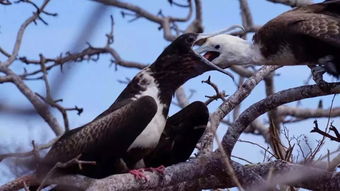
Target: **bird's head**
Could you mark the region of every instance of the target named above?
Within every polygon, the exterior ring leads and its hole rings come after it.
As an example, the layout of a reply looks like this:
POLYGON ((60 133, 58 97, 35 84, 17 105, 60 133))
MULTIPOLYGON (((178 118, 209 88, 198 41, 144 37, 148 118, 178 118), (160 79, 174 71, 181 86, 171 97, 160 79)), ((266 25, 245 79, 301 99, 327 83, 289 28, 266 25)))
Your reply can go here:
POLYGON ((207 71, 212 70, 216 70, 226 74, 231 76, 231 74, 225 71, 219 67, 215 65, 205 58, 204 56, 193 50, 193 46, 198 42, 206 37, 206 35, 199 34, 195 33, 187 33, 180 36, 173 41, 169 46, 165 48, 161 55, 156 59, 155 65, 165 70, 171 71, 173 70, 177 72, 177 73, 183 70, 187 72, 198 73, 200 74, 207 71))
POLYGON ((202 40, 196 44, 200 46, 194 51, 200 54, 208 60, 214 64, 224 68, 233 65, 238 65, 250 63, 252 58, 251 56, 252 48, 249 42, 241 38, 227 34, 219 34, 214 36, 208 37, 202 40))
POLYGON ((230 73, 213 64, 202 55, 198 53, 193 50, 193 46, 199 41, 203 38, 206 38, 206 36, 201 34, 191 33, 187 33, 180 36, 176 39, 167 47, 157 59, 150 67, 153 72, 157 77, 158 80, 162 80, 166 81, 173 80, 172 83, 177 85, 181 85, 183 83, 187 80, 203 73, 212 70, 216 70, 233 77, 230 73))

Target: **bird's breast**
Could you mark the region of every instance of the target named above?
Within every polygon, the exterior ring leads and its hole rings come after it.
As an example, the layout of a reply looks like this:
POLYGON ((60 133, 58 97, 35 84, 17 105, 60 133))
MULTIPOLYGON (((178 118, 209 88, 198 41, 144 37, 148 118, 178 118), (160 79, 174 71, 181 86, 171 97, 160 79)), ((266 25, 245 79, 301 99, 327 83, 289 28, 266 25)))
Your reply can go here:
POLYGON ((159 86, 152 76, 145 74, 144 73, 143 77, 147 82, 148 83, 143 82, 145 87, 144 91, 140 92, 140 94, 137 94, 133 99, 137 100, 138 99, 143 96, 151 96, 155 101, 157 105, 157 111, 156 113, 147 126, 142 132, 135 140, 130 146, 128 149, 128 151, 136 147, 153 149, 158 143, 158 142, 163 131, 166 123, 166 117, 163 112, 168 106, 160 101, 159 94, 160 96, 160 89, 157 87, 159 86))

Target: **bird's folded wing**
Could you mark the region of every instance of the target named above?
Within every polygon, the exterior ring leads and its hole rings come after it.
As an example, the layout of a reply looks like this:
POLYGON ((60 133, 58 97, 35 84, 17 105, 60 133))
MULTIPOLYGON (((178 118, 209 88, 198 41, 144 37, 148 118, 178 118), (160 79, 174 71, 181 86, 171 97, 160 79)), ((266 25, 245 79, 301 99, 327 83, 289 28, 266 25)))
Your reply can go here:
POLYGON ((208 122, 209 114, 208 110, 205 104, 201 102, 194 102, 172 116, 167 120, 166 126, 164 131, 157 146, 151 154, 144 158, 144 161, 147 167, 155 167, 161 165, 169 166, 170 165, 186 161, 189 157, 193 151, 198 141, 202 135, 208 122))
POLYGON ((154 116, 157 110, 157 106, 155 100, 149 96, 144 96, 135 101, 134 101, 83 126, 72 130, 66 133, 54 144, 44 160, 47 163, 65 162, 72 159, 80 154, 85 155, 91 154, 94 155, 102 149, 108 149, 109 152, 118 157, 121 153, 125 152, 135 139, 144 129, 154 116))
POLYGON ((322 41, 335 47, 340 48, 340 5, 338 5, 339 7, 338 13, 335 14, 339 15, 337 17, 330 15, 313 13, 296 15, 296 18, 300 18, 296 22, 292 23, 290 27, 288 32, 298 35, 301 34, 310 36, 312 38, 322 41))

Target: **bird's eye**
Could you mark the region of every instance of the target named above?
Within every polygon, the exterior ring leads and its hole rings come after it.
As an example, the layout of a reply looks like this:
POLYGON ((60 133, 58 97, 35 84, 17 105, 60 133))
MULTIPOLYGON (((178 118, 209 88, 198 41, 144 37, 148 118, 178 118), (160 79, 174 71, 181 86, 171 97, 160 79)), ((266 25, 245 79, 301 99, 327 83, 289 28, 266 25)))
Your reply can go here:
POLYGON ((189 43, 193 43, 195 40, 195 38, 191 36, 187 39, 188 44, 189 43))
POLYGON ((220 45, 216 45, 215 48, 215 49, 219 49, 220 47, 220 45))

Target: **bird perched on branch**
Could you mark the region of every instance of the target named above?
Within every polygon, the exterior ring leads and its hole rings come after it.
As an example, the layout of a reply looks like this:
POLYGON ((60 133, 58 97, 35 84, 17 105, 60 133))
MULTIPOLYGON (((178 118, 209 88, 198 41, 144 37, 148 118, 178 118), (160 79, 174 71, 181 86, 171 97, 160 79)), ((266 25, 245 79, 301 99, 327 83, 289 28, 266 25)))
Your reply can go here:
MULTIPOLYGON (((75 164, 73 168, 62 169, 61 172, 82 174, 90 177, 99 178, 137 168, 145 167, 143 159, 156 148, 165 127, 167 125, 166 131, 163 135, 164 144, 160 144, 159 148, 167 148, 167 154, 161 149, 158 153, 162 156, 167 155, 173 158, 166 163, 182 161, 190 155, 198 139, 204 131, 195 129, 196 126, 206 125, 208 118, 207 109, 203 103, 198 102, 188 106, 184 111, 171 118, 167 124, 167 119, 170 103, 176 89, 188 80, 207 71, 215 70, 232 75, 213 64, 199 54, 195 53, 192 49, 195 42, 208 36, 201 34, 188 33, 180 36, 165 49, 153 64, 143 69, 135 76, 110 107, 92 121, 81 127, 68 131, 55 143, 37 168, 38 177, 43 178, 52 167, 58 162, 66 162, 80 155, 79 160, 88 161, 95 161, 97 165, 83 165, 81 170, 75 164), (189 132, 195 133, 190 139, 189 132), (195 121, 195 116, 202 118, 195 121)), ((148 165, 157 164, 165 160, 157 154, 148 158, 148 165)))
POLYGON ((201 47, 196 50, 199 53, 204 54, 204 56, 215 64, 226 66, 251 64, 260 65, 297 65, 301 64, 314 65, 322 65, 325 71, 336 77, 340 77, 340 0, 329 0, 321 3, 313 4, 293 9, 282 14, 263 25, 255 34, 253 38, 253 45, 245 40, 238 37, 225 34, 216 35, 209 38, 203 39, 200 42, 201 47))
MULTIPOLYGON (((190 104, 180 111, 167 119, 165 128, 155 149, 142 160, 145 162, 145 167, 167 166, 186 161, 193 151, 200 138, 204 132, 208 122, 209 114, 207 106, 202 102, 197 101, 190 104)), ((125 109, 121 108, 122 115, 130 116, 121 121, 121 123, 125 123, 125 126, 120 126, 121 129, 115 131, 111 142, 120 145, 120 152, 128 147, 126 143, 130 142, 143 130, 142 125, 138 125, 137 128, 132 127, 133 123, 138 124, 139 121, 138 116, 133 116, 139 112, 147 112, 146 116, 148 115, 149 107, 148 99, 141 98, 141 102, 137 101, 136 104, 128 105, 125 109), (130 118, 134 118, 135 121, 129 120, 124 122, 124 120, 130 118), (120 137, 126 137, 125 142, 120 140, 120 137)), ((66 166, 68 167, 65 169, 61 169, 62 173, 78 173, 82 174, 86 173, 88 176, 97 177, 105 176, 105 174, 116 173, 120 173, 129 169, 118 168, 121 164, 120 160, 115 159, 111 161, 107 160, 108 164, 102 163, 102 168, 97 167, 88 169, 89 166, 82 165, 86 170, 85 172, 75 167, 66 166), (110 170, 102 171, 105 166, 110 170)), ((24 185, 31 185, 30 190, 36 190, 41 181, 34 175, 28 175, 19 178, 11 182, 0 187, 0 191, 6 191, 17 190, 24 187, 24 185)), ((73 156, 72 152, 63 151, 66 152, 57 157, 58 151, 54 151, 55 154, 49 154, 50 159, 46 158, 43 160, 51 160, 52 157, 56 157, 56 160, 67 160, 73 156)), ((52 190, 77 190, 69 185, 58 185, 58 187, 52 190)), ((39 169, 46 171, 52 167, 52 163, 48 164, 45 164, 44 169, 39 169)), ((72 130, 64 136, 73 136, 72 130)), ((60 169, 52 173, 60 173, 60 169)), ((113 152, 117 152, 117 148, 112 150, 113 152)), ((82 157, 84 161, 87 158, 82 157)))

